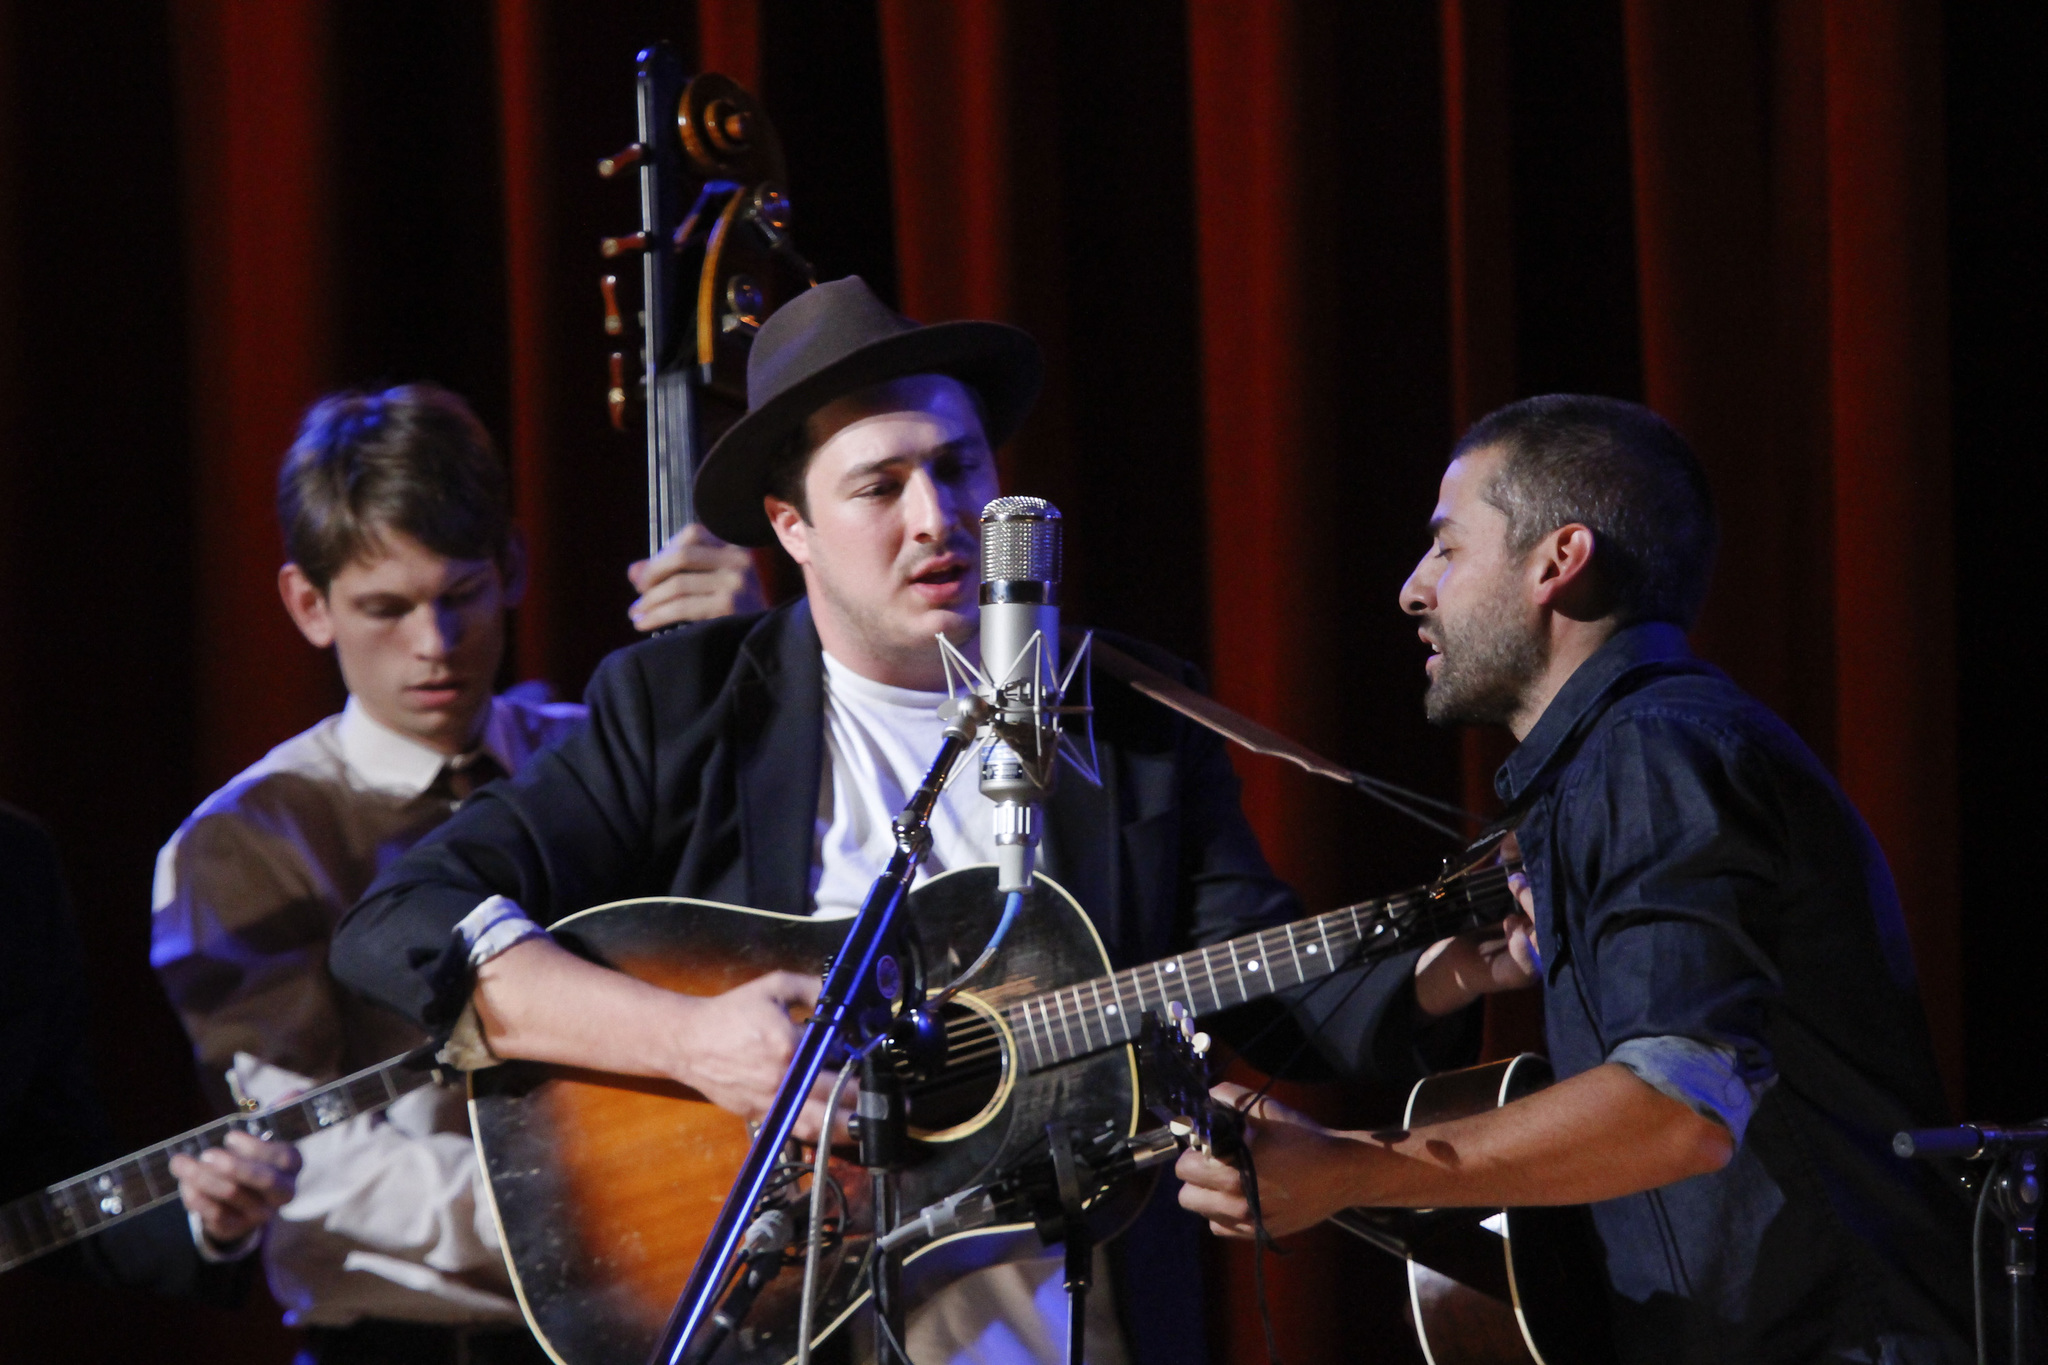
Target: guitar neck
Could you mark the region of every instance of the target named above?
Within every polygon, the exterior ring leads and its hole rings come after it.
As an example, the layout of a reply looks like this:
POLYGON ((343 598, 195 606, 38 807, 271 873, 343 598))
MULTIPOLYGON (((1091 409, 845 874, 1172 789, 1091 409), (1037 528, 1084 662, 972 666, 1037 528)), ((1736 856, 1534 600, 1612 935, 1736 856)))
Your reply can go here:
POLYGON ((272 1108, 219 1120, 0 1206, 0 1273, 177 1198, 177 1181, 170 1171, 171 1157, 181 1153, 194 1156, 224 1144, 228 1133, 240 1131, 266 1139, 292 1142, 361 1114, 372 1113, 433 1080, 432 1058, 417 1051, 338 1079, 272 1108))
POLYGON ((1009 1006, 1005 1012, 1012 1033, 1023 1045, 1028 1069, 1035 1071, 1135 1039, 1148 1012, 1164 1015, 1175 1000, 1196 1017, 1259 999, 1436 939, 1499 920, 1515 907, 1508 880, 1512 865, 1497 865, 1468 873, 1442 884, 1336 910, 1039 995, 1009 1006))

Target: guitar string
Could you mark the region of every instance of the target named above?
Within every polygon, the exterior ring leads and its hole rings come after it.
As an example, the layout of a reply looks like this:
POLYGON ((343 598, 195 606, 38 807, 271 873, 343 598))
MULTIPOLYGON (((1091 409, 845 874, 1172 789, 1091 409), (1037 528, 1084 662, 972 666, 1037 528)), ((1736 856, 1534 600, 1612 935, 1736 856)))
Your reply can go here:
MULTIPOLYGON (((1250 940, 1257 950, 1259 964, 1273 960, 1277 949, 1285 949, 1295 968, 1298 986, 1309 979, 1302 971, 1298 945, 1287 935, 1301 924, 1317 925, 1327 942, 1329 926, 1336 921, 1343 952, 1328 951, 1321 975, 1341 969, 1327 964, 1347 960, 1368 935, 1363 927, 1345 929, 1339 917, 1357 920, 1359 911, 1379 910, 1368 924, 1385 924, 1425 893, 1409 892, 1397 896, 1340 907, 1302 922, 1279 926, 1167 960, 1178 967, 1177 980, 1192 982, 1190 967, 1198 963, 1210 981, 1210 1006, 1194 1012, 1203 1015, 1251 998, 1244 988, 1242 972, 1232 975, 1240 987, 1241 1001, 1228 1003, 1214 983, 1212 955, 1222 950, 1235 953, 1237 944, 1250 940)), ((1468 912, 1472 901, 1503 888, 1517 867, 1498 865, 1463 875, 1458 882, 1460 896, 1443 904, 1440 914, 1426 912, 1408 930, 1428 932, 1433 923, 1456 920, 1468 912)), ((1072 1020, 1087 1028, 1088 1008, 1079 1001, 1083 989, 1098 992, 1102 977, 1034 997, 1042 1012, 1050 999, 1063 1027, 1072 1020)), ((1145 1000, 1142 974, 1163 964, 1148 964, 1111 975, 1112 998, 1121 999, 1125 982, 1142 1010, 1152 1008, 1145 1000)), ((1026 1011, 1027 1000, 1006 1011, 1014 1028, 1036 1037, 1026 1011)), ((1037 1050, 1051 1054, 1042 1065, 1070 1059, 1076 1052, 1064 1055, 1047 1021, 1047 1046, 1037 1050)), ((1105 1036, 1103 1047, 1119 1041, 1105 1036)), ((1195 1003, 1191 984, 1187 1003, 1195 1003)), ((1173 998, 1162 991, 1162 1003, 1173 998)))

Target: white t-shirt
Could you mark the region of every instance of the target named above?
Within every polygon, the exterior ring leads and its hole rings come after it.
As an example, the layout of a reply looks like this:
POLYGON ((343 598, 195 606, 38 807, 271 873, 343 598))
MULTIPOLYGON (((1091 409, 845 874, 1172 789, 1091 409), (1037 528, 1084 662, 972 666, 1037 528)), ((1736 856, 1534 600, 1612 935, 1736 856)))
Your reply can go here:
MULTIPOLYGON (((918 787, 943 743, 944 724, 936 710, 947 694, 912 690, 872 681, 824 653, 825 771, 821 782, 812 871, 813 899, 819 919, 855 915, 894 850, 892 822, 918 787)), ((918 871, 918 883, 947 870, 996 860, 992 806, 980 793, 974 777, 975 754, 963 758, 931 818, 932 846, 918 871)))

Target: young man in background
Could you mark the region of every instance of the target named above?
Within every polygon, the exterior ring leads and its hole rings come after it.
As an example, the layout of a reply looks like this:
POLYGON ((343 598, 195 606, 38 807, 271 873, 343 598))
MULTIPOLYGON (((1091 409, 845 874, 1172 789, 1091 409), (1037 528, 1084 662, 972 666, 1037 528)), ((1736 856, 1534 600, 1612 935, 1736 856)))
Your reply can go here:
MULTIPOLYGON (((506 618, 524 590, 523 549, 510 520, 506 475, 487 434, 459 397, 428 385, 328 397, 310 410, 279 474, 278 504, 288 558, 277 579, 285 608, 312 647, 333 650, 350 695, 342 712, 283 743, 200 805, 160 853, 155 883, 152 960, 192 1039, 201 1070, 211 1082, 232 1066, 248 1094, 261 1101, 383 1061, 426 1040, 416 1025, 336 982, 327 969, 329 937, 342 915, 382 870, 489 781, 512 772, 578 722, 583 708, 492 692, 506 646, 506 618)), ((521 1320, 484 1198, 460 1092, 432 1086, 305 1139, 297 1196, 282 1212, 263 1249, 271 1286, 290 1323, 309 1328, 310 1360, 326 1364, 544 1360, 521 1320)))

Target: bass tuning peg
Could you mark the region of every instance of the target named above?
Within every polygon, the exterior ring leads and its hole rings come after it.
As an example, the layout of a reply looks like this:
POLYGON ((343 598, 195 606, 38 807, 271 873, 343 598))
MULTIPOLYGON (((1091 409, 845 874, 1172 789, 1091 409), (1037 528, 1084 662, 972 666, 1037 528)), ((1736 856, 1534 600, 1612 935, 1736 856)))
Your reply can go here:
POLYGON ((647 250, 648 238, 645 232, 634 233, 601 239, 600 248, 602 256, 608 260, 626 253, 647 250))
POLYGON ((626 360, 623 352, 612 352, 608 359, 610 386, 607 393, 607 406, 612 427, 621 432, 625 432, 629 397, 626 385, 626 360))
POLYGON ((618 276, 606 273, 600 280, 600 288, 604 305, 604 329, 607 335, 618 336, 623 334, 624 324, 617 300, 618 276))
POLYGON ((648 149, 645 144, 634 142, 618 152, 598 160, 597 173, 602 178, 608 180, 637 165, 643 160, 648 149))

